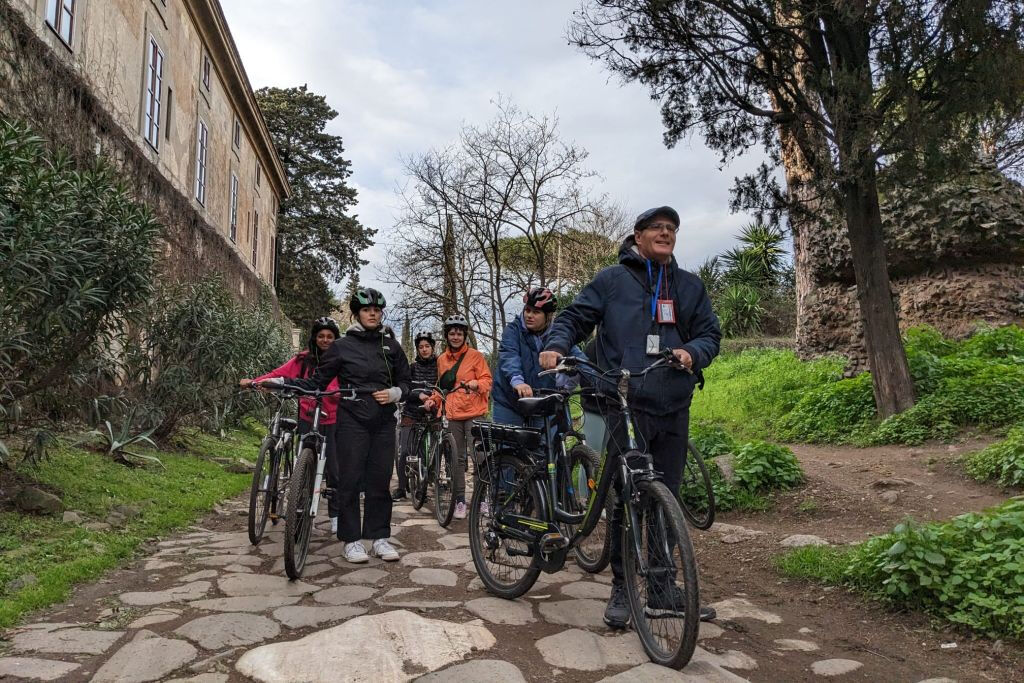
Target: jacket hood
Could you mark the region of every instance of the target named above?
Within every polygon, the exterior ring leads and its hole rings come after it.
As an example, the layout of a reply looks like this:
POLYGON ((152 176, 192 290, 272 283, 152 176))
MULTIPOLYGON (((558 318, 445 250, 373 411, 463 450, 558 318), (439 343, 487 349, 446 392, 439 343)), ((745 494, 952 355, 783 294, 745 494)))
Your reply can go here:
MULTIPOLYGON (((620 263, 624 265, 645 268, 646 266, 646 259, 640 255, 636 243, 635 236, 631 234, 625 238, 620 247, 618 254, 620 263)), ((673 254, 669 266, 673 268, 678 267, 677 263, 673 254)))
POLYGON ((364 338, 375 335, 382 335, 382 327, 379 327, 373 330, 368 330, 358 322, 355 322, 346 329, 345 334, 364 338))

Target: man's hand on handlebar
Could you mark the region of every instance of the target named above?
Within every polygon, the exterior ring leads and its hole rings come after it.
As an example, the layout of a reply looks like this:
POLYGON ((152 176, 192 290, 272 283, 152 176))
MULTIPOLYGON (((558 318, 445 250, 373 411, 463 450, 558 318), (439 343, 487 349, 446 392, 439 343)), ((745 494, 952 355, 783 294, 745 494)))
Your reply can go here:
POLYGON ((556 367, 563 356, 558 351, 542 351, 539 356, 540 366, 545 370, 549 370, 556 367))
POLYGON ((672 349, 672 354, 678 363, 682 365, 687 370, 692 372, 693 359, 689 352, 682 348, 672 349))
POLYGON ((519 398, 527 398, 533 396, 533 391, 530 385, 523 383, 516 385, 513 387, 519 398))

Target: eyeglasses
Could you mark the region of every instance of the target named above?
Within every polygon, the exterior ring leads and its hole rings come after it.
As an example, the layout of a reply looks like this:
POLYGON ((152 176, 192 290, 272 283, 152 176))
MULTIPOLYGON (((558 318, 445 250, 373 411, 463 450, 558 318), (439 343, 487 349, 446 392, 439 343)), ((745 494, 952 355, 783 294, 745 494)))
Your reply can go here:
POLYGON ((657 232, 663 232, 678 233, 679 227, 671 223, 654 223, 645 227, 644 230, 651 230, 657 232))

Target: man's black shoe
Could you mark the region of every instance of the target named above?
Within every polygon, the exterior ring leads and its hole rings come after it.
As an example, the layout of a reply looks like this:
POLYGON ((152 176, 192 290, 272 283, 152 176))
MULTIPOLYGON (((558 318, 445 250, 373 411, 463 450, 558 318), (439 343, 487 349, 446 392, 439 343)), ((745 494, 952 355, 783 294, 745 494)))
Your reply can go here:
POLYGON ((604 621, 607 626, 614 629, 625 629, 629 620, 630 612, 627 593, 624 586, 613 584, 612 588, 612 592, 604 614, 604 621))
POLYGON ((700 621, 705 622, 709 622, 715 620, 717 617, 717 611, 712 607, 706 606, 700 607, 700 621))
MULTIPOLYGON (((669 617, 684 614, 684 604, 683 591, 677 586, 673 584, 669 590, 653 590, 649 589, 645 614, 651 617, 669 617)), ((717 619, 717 611, 711 607, 705 606, 700 608, 700 621, 707 622, 717 619)))
POLYGON ((392 500, 397 501, 406 500, 407 496, 404 490, 399 489, 392 493, 392 500))

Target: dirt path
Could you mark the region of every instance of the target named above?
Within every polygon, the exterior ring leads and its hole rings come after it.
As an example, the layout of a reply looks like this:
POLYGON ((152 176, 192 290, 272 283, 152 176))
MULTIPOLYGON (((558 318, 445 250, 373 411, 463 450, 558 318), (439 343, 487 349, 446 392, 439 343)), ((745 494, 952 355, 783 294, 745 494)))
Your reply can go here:
POLYGON ((712 532, 694 533, 701 569, 703 602, 717 605, 721 618, 702 629, 699 655, 682 674, 648 665, 633 633, 613 634, 600 623, 610 575, 587 576, 574 568, 543 578, 523 599, 510 603, 489 597, 481 588, 470 563, 465 521, 445 530, 407 505, 396 506, 394 534, 404 556, 398 564, 350 565, 340 558, 341 545, 320 530, 303 581, 289 584, 283 576, 279 530, 273 530, 258 548, 251 547, 243 531, 245 504, 233 501, 186 533, 153 545, 142 559, 94 584, 80 587, 68 602, 35 616, 38 621, 7 633, 0 645, 0 681, 22 677, 74 681, 196 680, 209 683, 250 680, 307 680, 314 674, 326 680, 441 680, 428 672, 443 670, 443 678, 461 681, 737 681, 823 681, 827 667, 853 668, 839 680, 917 681, 940 679, 1013 681, 1024 660, 1020 647, 966 639, 960 634, 935 630, 920 616, 891 613, 846 592, 783 579, 771 565, 785 536, 812 533, 835 543, 851 542, 888 529, 908 512, 920 518, 941 518, 1000 502, 1000 492, 965 481, 951 461, 960 449, 935 448, 854 450, 795 447, 810 477, 807 488, 781 497, 771 512, 723 516, 712 532), (882 502, 879 493, 895 489, 895 503, 882 502))

